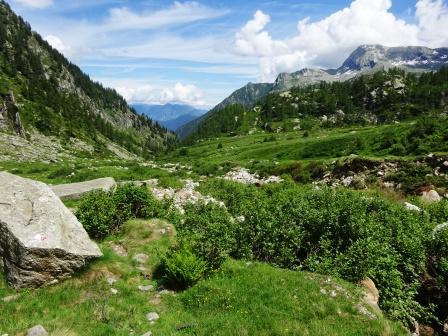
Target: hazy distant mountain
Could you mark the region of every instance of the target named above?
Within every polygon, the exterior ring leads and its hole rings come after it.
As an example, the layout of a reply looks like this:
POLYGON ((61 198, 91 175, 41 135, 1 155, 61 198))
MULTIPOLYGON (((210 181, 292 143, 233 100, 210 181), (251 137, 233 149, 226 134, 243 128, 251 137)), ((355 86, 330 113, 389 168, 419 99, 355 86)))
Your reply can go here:
POLYGON ((285 91, 293 87, 304 86, 326 82, 346 81, 361 75, 394 68, 399 68, 411 72, 425 72, 439 69, 443 66, 448 64, 448 48, 444 48, 432 49, 424 47, 387 47, 379 45, 364 45, 357 48, 338 69, 316 69, 306 68, 293 73, 283 73, 279 75, 274 83, 264 83, 256 84, 250 83, 243 87, 237 90, 206 114, 179 128, 176 132, 180 138, 185 138, 189 135, 197 130, 199 124, 215 113, 217 113, 225 107, 234 104, 239 104, 249 108, 262 98, 266 96, 271 92, 276 92, 285 91))
POLYGON ((162 125, 171 130, 175 130, 189 122, 203 115, 206 111, 188 105, 180 104, 170 104, 160 105, 136 104, 132 104, 136 111, 149 117, 154 120, 158 121, 162 125))

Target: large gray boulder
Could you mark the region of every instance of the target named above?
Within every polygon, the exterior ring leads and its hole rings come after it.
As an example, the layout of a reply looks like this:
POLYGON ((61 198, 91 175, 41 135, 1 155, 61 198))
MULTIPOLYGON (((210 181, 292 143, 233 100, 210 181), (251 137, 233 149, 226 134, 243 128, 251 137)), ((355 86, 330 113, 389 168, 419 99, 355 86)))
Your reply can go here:
POLYGON ((89 260, 102 256, 100 249, 90 238, 80 223, 48 186, 43 183, 23 178, 4 172, 0 172, 0 258, 8 283, 15 288, 34 287, 51 284, 68 277, 76 270, 86 265, 89 260))
POLYGON ((108 191, 112 190, 116 187, 116 183, 114 179, 110 177, 105 178, 101 178, 84 182, 77 183, 65 184, 51 186, 51 188, 56 195, 63 200, 72 199, 78 199, 88 193, 92 191, 99 190, 108 191))

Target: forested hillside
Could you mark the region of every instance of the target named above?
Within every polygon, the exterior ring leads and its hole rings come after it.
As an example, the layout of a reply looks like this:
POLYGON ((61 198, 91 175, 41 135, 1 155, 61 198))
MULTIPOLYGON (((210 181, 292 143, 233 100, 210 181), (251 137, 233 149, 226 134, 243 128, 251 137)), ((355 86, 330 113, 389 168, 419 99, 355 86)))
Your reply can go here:
POLYGON ((174 140, 174 136, 148 118, 137 114, 115 90, 103 87, 101 84, 94 82, 75 65, 71 63, 37 34, 31 30, 29 24, 12 12, 8 5, 2 0, 0 4, 0 73, 0 115, 4 121, 0 123, 2 132, 14 132, 25 137, 36 130, 40 133, 49 136, 55 136, 62 139, 78 138, 97 147, 104 147, 106 142, 113 142, 136 154, 148 156, 155 152, 166 149, 174 140), (17 125, 16 129, 9 127, 11 123, 17 125))
POLYGON ((240 105, 227 106, 201 122, 197 131, 188 138, 187 143, 199 139, 221 136, 227 134, 244 134, 260 132, 281 132, 293 130, 310 130, 320 127, 328 128, 358 125, 380 124, 398 122, 428 116, 436 117, 446 114, 448 106, 448 68, 445 67, 435 72, 425 73, 419 75, 396 69, 377 72, 371 75, 364 75, 345 82, 324 83, 303 87, 296 87, 287 91, 271 93, 249 110, 240 105))

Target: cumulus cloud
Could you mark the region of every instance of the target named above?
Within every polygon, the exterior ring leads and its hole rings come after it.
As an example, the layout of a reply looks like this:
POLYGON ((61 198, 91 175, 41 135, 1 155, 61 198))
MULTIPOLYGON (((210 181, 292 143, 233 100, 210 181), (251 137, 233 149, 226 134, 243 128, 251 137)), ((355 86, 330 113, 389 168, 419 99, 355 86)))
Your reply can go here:
POLYGON ((53 0, 14 0, 14 1, 23 5, 35 8, 44 8, 49 6, 53 4, 53 0))
POLYGON ((196 106, 201 106, 205 105, 204 99, 204 94, 201 89, 191 84, 183 84, 179 82, 174 85, 174 87, 166 88, 155 87, 151 85, 132 84, 128 83, 124 86, 119 86, 115 88, 128 102, 132 103, 155 104, 178 103, 186 104, 196 106))
POLYGON ((254 16, 235 36, 234 50, 237 54, 250 57, 258 57, 261 69, 260 80, 273 80, 279 73, 296 71, 303 67, 311 66, 334 67, 339 66, 349 53, 361 44, 380 44, 388 46, 419 45, 425 45, 433 47, 448 45, 448 10, 442 0, 419 0, 416 5, 415 17, 417 23, 409 23, 396 17, 390 10, 392 6, 392 0, 354 0, 350 6, 334 13, 320 21, 312 22, 307 18, 298 22, 296 36, 282 40, 274 40, 266 30, 266 26, 271 21, 269 16, 260 11, 256 12, 254 16))

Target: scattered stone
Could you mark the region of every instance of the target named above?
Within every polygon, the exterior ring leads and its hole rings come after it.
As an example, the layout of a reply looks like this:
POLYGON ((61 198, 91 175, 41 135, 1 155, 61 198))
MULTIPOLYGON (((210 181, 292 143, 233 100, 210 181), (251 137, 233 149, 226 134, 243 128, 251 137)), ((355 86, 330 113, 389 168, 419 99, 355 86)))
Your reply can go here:
POLYGON ((410 211, 422 212, 421 211, 423 210, 421 209, 417 206, 407 202, 404 203, 406 209, 410 211))
POLYGON ((353 180, 353 177, 351 176, 347 176, 349 177, 346 177, 342 179, 341 178, 341 182, 343 186, 348 187, 352 184, 353 180))
POLYGON ((150 331, 147 332, 141 336, 152 336, 152 332, 150 331))
POLYGON ((134 260, 139 263, 142 264, 146 263, 149 259, 149 256, 145 254, 141 253, 134 255, 133 260, 134 260))
POLYGON ((225 207, 224 203, 219 201, 214 198, 209 196, 205 196, 195 190, 195 188, 200 184, 191 180, 184 180, 185 184, 184 188, 176 190, 172 188, 152 188, 151 190, 153 194, 156 198, 160 200, 167 199, 172 199, 175 208, 183 213, 185 205, 190 203, 195 204, 201 202, 207 204, 211 203, 216 204, 222 207, 225 207))
POLYGON ((114 252, 115 253, 119 256, 123 257, 127 257, 128 255, 127 249, 122 245, 120 244, 112 244, 111 247, 114 252))
POLYGON ((43 326, 39 325, 38 325, 31 328, 27 331, 27 336, 47 336, 49 335, 47 331, 45 330, 43 326))
POLYGON ((5 302, 6 303, 11 302, 17 300, 20 296, 20 294, 17 294, 13 295, 7 296, 1 299, 1 301, 5 302))
POLYGON ((442 198, 441 197, 438 193, 438 192, 434 190, 429 190, 431 191, 426 191, 422 193, 422 200, 429 203, 432 203, 441 201, 442 198))
POLYGON ((4 263, 3 268, 8 282, 13 288, 36 287, 51 284, 58 280, 67 278, 75 271, 85 266, 88 261, 102 256, 100 249, 89 237, 82 225, 77 219, 64 205, 48 186, 43 183, 23 178, 4 172, 0 172, 0 257, 4 263))
POLYGON ((117 295, 118 294, 118 290, 114 288, 111 288, 110 290, 113 295, 117 295))
POLYGON ((356 308, 360 314, 361 314, 372 320, 377 319, 377 316, 368 310, 367 308, 360 304, 359 304, 355 306, 357 307, 356 308))
POLYGON ((262 184, 275 183, 279 183, 283 181, 280 177, 276 176, 271 176, 262 180, 259 175, 250 173, 248 169, 239 167, 229 172, 222 178, 233 181, 245 184, 262 184))
POLYGON ((153 322, 159 319, 159 315, 155 312, 151 312, 146 315, 146 317, 149 322, 153 322))
POLYGON ((116 281, 117 282, 118 279, 115 277, 108 277, 106 280, 109 285, 113 285, 116 281))
POLYGON ((55 194, 63 200, 74 199, 78 199, 88 193, 92 191, 99 190, 108 191, 113 190, 116 186, 115 180, 111 177, 107 177, 84 182, 68 184, 57 185, 51 186, 51 188, 55 194))
POLYGON ((379 308, 378 304, 379 300, 379 292, 375 284, 370 278, 366 278, 360 282, 360 284, 365 290, 364 302, 369 305, 375 308, 379 308))
POLYGON ((137 287, 139 288, 138 289, 142 292, 146 292, 150 291, 154 289, 154 286, 150 285, 146 285, 146 286, 141 285, 137 287))

